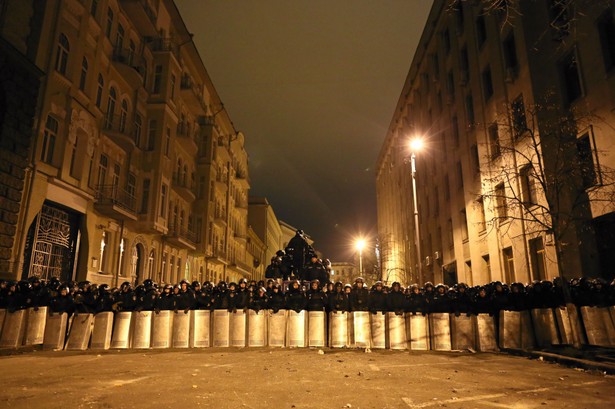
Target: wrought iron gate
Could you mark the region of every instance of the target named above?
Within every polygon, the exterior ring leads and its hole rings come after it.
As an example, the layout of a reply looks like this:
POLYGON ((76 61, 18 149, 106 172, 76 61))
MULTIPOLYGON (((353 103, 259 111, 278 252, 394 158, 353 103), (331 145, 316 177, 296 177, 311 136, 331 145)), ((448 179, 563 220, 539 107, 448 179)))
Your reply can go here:
POLYGON ((61 281, 68 281, 74 279, 74 272, 79 234, 79 214, 62 209, 49 204, 44 204, 41 211, 34 220, 28 232, 26 244, 23 277, 35 276, 45 280, 55 276, 61 281))

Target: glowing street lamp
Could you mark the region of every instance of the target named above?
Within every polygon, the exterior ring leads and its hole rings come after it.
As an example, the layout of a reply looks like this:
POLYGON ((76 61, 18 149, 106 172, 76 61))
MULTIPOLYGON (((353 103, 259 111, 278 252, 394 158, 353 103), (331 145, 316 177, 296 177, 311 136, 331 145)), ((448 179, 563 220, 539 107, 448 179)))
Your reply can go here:
POLYGON ((356 248, 359 252, 359 274, 362 275, 363 268, 362 261, 362 252, 365 247, 366 243, 364 239, 358 239, 356 242, 355 246, 356 248))
POLYGON ((413 196, 414 216, 416 249, 418 269, 418 276, 419 284, 423 283, 422 261, 421 254, 420 242, 419 219, 417 200, 416 175, 416 153, 421 151, 425 145, 423 141, 420 137, 416 137, 411 140, 409 145, 411 150, 411 170, 412 180, 413 196))

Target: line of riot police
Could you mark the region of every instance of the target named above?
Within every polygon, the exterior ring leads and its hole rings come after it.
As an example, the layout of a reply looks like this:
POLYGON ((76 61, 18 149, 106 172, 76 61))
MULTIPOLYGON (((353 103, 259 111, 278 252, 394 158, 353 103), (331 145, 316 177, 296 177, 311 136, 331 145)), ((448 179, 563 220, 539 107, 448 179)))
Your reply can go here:
MULTIPOLYGON (((251 309, 257 311, 269 309, 275 312, 281 309, 335 312, 344 311, 394 312, 399 315, 406 313, 420 314, 439 313, 472 314, 485 313, 496 315, 499 310, 518 311, 539 308, 552 308, 566 304, 560 280, 548 281, 536 281, 528 285, 517 283, 509 285, 499 282, 473 287, 460 283, 450 287, 442 284, 434 285, 428 282, 422 287, 414 285, 404 288, 397 282, 388 287, 377 281, 369 290, 361 277, 357 278, 352 286, 341 282, 321 284, 317 278, 309 282, 296 280, 283 282, 272 279, 256 282, 242 279, 237 283, 221 281, 215 286, 209 282, 202 283, 183 280, 178 284, 159 286, 149 279, 135 288, 127 281, 118 288, 111 289, 107 284, 96 285, 86 281, 61 283, 53 277, 49 282, 33 277, 28 280, 16 281, 0 281, 0 307, 10 311, 47 306, 52 313, 96 313, 106 311, 154 311, 169 310, 178 311, 223 309, 231 312, 251 309)), ((603 279, 579 278, 570 281, 570 291, 576 306, 615 306, 615 280, 609 284, 603 279)))

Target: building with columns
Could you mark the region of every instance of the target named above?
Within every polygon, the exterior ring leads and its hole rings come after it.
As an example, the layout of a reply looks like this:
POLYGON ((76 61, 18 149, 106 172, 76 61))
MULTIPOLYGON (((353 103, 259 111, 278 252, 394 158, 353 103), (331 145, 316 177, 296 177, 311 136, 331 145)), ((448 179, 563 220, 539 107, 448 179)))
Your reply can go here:
POLYGON ((528 282, 556 277, 601 276, 612 278, 615 249, 615 210, 613 194, 615 99, 615 34, 614 2, 564 2, 552 0, 503 2, 435 0, 406 79, 378 159, 377 177, 378 228, 383 278, 404 283, 432 281, 450 284, 463 281, 474 286, 495 280, 528 282), (416 156, 416 190, 418 225, 414 220, 411 154, 416 156), (425 148, 411 153, 409 140, 421 137, 425 148))
MULTIPOLYGON (((127 280, 137 284, 147 278, 171 284, 185 278, 191 280, 236 280, 253 276, 253 257, 248 254, 248 156, 245 150, 245 136, 235 128, 218 95, 189 32, 173 0, 52 0, 28 2, 30 21, 40 21, 40 29, 31 33, 25 42, 25 52, 44 74, 42 78, 30 160, 7 276, 20 279, 35 275, 43 278, 58 277, 62 280, 87 280, 115 285, 127 280)), ((2 3, 14 4, 17 0, 9 0, 2 3)))

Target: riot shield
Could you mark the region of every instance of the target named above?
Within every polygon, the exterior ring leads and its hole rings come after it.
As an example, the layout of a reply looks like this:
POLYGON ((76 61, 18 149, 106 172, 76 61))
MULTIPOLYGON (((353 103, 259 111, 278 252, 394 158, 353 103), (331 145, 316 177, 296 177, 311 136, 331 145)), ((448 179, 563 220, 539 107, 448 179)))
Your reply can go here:
POLYGON ((322 347, 326 346, 326 317, 324 311, 308 311, 308 347, 322 347))
POLYGON ((490 316, 487 314, 479 314, 473 317, 475 324, 475 329, 477 344, 478 351, 498 351, 496 336, 495 321, 494 317, 490 316))
POLYGON ((298 312, 289 309, 287 320, 287 347, 306 347, 306 312, 305 310, 298 312))
POLYGON ((382 312, 378 312, 375 314, 370 314, 371 343, 371 347, 377 349, 382 349, 386 348, 386 316, 382 312))
POLYGON ((280 310, 275 313, 270 310, 268 320, 268 329, 267 336, 268 346, 273 347, 284 347, 286 340, 286 317, 287 313, 286 310, 280 310))
POLYGON ((195 310, 191 312, 191 318, 192 320, 190 328, 190 347, 195 348, 199 348, 210 347, 210 311, 204 310, 195 310))
POLYGON ((132 344, 131 342, 132 348, 139 349, 148 349, 151 345, 152 323, 152 311, 138 311, 140 312, 133 312, 132 344))
POLYGON ((132 319, 132 312, 128 311, 123 311, 115 314, 114 321, 114 325, 111 344, 111 348, 118 349, 126 349, 130 348, 132 319))
POLYGON ((429 326, 428 317, 420 314, 416 315, 411 313, 406 313, 406 328, 409 336, 408 337, 410 344, 410 350, 429 350, 430 348, 429 326))
POLYGON ((56 313, 52 313, 47 318, 43 346, 43 350, 62 350, 64 347, 68 321, 68 315, 65 313, 60 314, 56 313))
POLYGON ((536 337, 536 342, 538 347, 546 347, 559 344, 559 337, 553 310, 548 308, 542 309, 533 309, 530 311, 531 315, 534 333, 536 337))
POLYGON ((190 322, 191 320, 190 311, 187 313, 182 310, 178 311, 179 312, 174 312, 173 321, 172 344, 172 348, 188 348, 190 339, 190 322))
POLYGON ((4 322, 7 312, 7 310, 5 309, 0 309, 0 337, 1 335, 1 334, 4 322))
POLYGON ((83 351, 87 349, 91 339, 93 320, 93 314, 79 314, 74 316, 67 341, 65 346, 65 350, 70 351, 70 350, 83 351))
POLYGON ((403 350, 407 349, 406 327, 405 318, 403 315, 397 315, 393 312, 387 312, 386 317, 387 323, 388 343, 388 347, 393 350, 403 350))
POLYGON ((233 347, 246 347, 246 314, 242 311, 238 311, 230 314, 230 345, 233 347))
POLYGON ((213 315, 213 347, 230 347, 230 313, 226 310, 214 310, 213 315))
POLYGON ((332 348, 343 348, 347 347, 349 343, 348 336, 348 313, 339 311, 337 312, 331 312, 329 315, 329 346, 332 348))
POLYGON ((517 311, 500 310, 499 315, 499 344, 501 348, 508 349, 508 348, 517 349, 521 348, 521 313, 517 311))
POLYGON ((94 316, 94 321, 90 345, 91 349, 99 349, 106 350, 110 348, 113 325, 113 312, 100 312, 94 316))
POLYGON ((267 345, 266 339, 267 331, 267 310, 262 310, 257 312, 253 310, 248 310, 248 340, 247 347, 263 347, 267 345))
POLYGON ((158 349, 170 348, 172 341, 173 319, 173 313, 169 310, 163 310, 153 314, 152 325, 152 331, 151 348, 158 349))
POLYGON ((28 309, 27 318, 26 330, 25 334, 24 345, 41 345, 44 341, 44 336, 47 314, 47 307, 39 307, 36 311, 33 307, 28 309))
POLYGON ((444 351, 451 351, 451 342, 450 319, 449 313, 433 313, 429 315, 431 338, 431 346, 433 350, 444 351))
POLYGON ((5 319, 0 340, 0 348, 17 348, 22 345, 22 340, 23 342, 26 326, 27 310, 18 310, 11 313, 7 313, 5 319))
POLYGON ((452 349, 457 350, 463 350, 476 349, 475 331, 475 327, 471 316, 463 315, 456 316, 451 313, 451 335, 452 349))
POLYGON ((580 308, 588 344, 598 346, 609 346, 609 342, 607 330, 605 325, 604 312, 605 308, 584 306, 580 308))
POLYGON ((366 311, 355 311, 350 314, 351 324, 350 323, 351 332, 351 346, 357 348, 371 348, 371 333, 370 314, 366 311))

